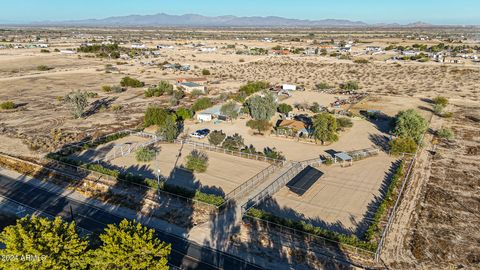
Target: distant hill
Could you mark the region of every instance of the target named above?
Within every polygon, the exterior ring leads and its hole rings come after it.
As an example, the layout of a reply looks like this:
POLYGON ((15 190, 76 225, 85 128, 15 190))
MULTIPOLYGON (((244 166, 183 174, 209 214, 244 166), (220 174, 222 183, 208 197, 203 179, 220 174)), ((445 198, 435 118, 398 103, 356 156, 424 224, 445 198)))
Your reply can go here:
POLYGON ((284 17, 270 16, 263 17, 259 16, 248 17, 228 16, 206 16, 195 14, 171 15, 163 13, 152 15, 135 15, 111 17, 100 19, 74 20, 70 21, 47 21, 30 23, 29 25, 46 26, 86 26, 99 27, 103 26, 118 27, 313 27, 336 28, 345 27, 343 28, 354 27, 430 27, 434 25, 422 22, 418 22, 402 25, 396 23, 388 24, 384 23, 370 24, 360 21, 355 21, 336 19, 308 20, 283 18, 284 17))
POLYGON ((158 27, 162 26, 169 27, 258 27, 356 27, 369 26, 365 23, 360 21, 341 20, 335 19, 313 20, 290 19, 286 18, 273 16, 263 17, 257 17, 218 16, 214 17, 204 16, 196 14, 174 15, 170 15, 163 13, 152 15, 135 15, 112 17, 101 19, 95 19, 68 21, 51 22, 51 21, 30 23, 33 25, 55 25, 78 26, 117 26, 136 27, 147 26, 158 27))

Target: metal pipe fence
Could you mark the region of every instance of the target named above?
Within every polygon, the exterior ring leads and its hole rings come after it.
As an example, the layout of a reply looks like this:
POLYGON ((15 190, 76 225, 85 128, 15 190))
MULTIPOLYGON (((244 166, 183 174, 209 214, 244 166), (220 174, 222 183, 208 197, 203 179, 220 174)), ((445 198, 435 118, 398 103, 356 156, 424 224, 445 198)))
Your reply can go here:
POLYGON ((233 199, 239 196, 247 191, 248 189, 253 187, 257 185, 263 180, 265 179, 281 166, 279 166, 276 164, 272 164, 266 168, 252 177, 236 188, 226 195, 226 199, 229 200, 233 199))
POLYGON ((242 151, 236 151, 227 149, 209 144, 205 143, 197 142, 186 139, 184 140, 176 140, 173 142, 180 144, 184 144, 191 145, 195 148, 205 149, 206 150, 230 155, 249 159, 263 161, 279 165, 283 165, 286 161, 277 159, 270 158, 262 155, 240 152, 242 151))

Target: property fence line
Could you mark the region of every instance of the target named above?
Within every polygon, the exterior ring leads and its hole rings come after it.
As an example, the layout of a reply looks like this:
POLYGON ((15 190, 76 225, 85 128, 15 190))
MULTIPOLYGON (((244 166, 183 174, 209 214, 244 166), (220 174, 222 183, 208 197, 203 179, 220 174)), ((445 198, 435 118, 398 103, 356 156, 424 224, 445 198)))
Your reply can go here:
POLYGON ((236 198, 248 190, 248 189, 257 185, 263 180, 265 179, 281 166, 279 166, 276 164, 272 164, 266 168, 255 175, 233 190, 224 197, 228 200, 230 200, 236 198))
MULTIPOLYGON (((299 230, 266 220, 251 216, 247 214, 245 217, 261 223, 267 229, 273 228, 277 230, 282 234, 287 234, 301 237, 302 240, 306 239, 306 241, 319 243, 323 246, 327 246, 327 243, 333 244, 346 249, 353 250, 356 255, 360 256, 364 255, 374 258, 375 252, 344 243, 331 239, 321 236, 313 234, 300 230, 299 230)), ((335 253, 330 251, 330 254, 325 254, 325 255, 334 257, 341 254, 335 253)))
POLYGON ((49 158, 41 158, 42 161, 48 164, 48 165, 34 163, 26 160, 20 159, 0 152, 0 156, 7 159, 22 163, 58 174, 70 178, 79 180, 91 176, 88 181, 105 185, 110 187, 114 186, 120 182, 128 186, 128 185, 133 186, 151 191, 154 195, 145 194, 145 197, 156 203, 161 203, 162 196, 174 198, 181 200, 193 205, 194 203, 206 206, 213 209, 218 210, 220 206, 217 206, 210 204, 177 194, 162 190, 152 188, 146 185, 137 183, 120 178, 108 175, 95 171, 49 158), (67 170, 67 172, 63 171, 67 170))
MULTIPOLYGON (((128 133, 128 134, 137 133, 136 131, 132 130, 121 130, 123 131, 118 131, 113 133, 107 134, 103 136, 93 139, 82 141, 81 142, 68 144, 63 147, 58 151, 66 150, 66 149, 73 148, 81 149, 85 144, 100 141, 103 139, 117 134, 128 133)), ((55 151, 55 152, 59 152, 57 151, 55 151)))
MULTIPOLYGON (((388 220, 379 242, 378 247, 375 253, 375 261, 378 262, 380 261, 381 252, 385 243, 385 239, 392 225, 394 219, 396 215, 397 208, 401 201, 402 196, 413 168, 419 153, 421 147, 418 147, 414 154, 404 178, 402 185, 400 189, 393 208, 388 217, 388 220)), ((432 114, 428 122, 430 127, 430 125, 434 116, 434 114, 432 114)), ((420 142, 423 142, 426 133, 425 131, 422 135, 420 142)), ((402 159, 407 154, 408 153, 403 153, 402 159)))
POLYGON ((244 152, 230 150, 220 147, 205 143, 197 142, 186 139, 184 140, 175 140, 174 143, 191 145, 195 148, 198 148, 207 150, 220 153, 228 154, 234 156, 250 159, 262 161, 264 161, 275 164, 284 166, 282 165, 286 162, 283 160, 275 159, 267 157, 262 155, 247 153, 242 153, 244 152))
POLYGON ((123 144, 118 146, 114 146, 113 151, 113 153, 110 153, 106 156, 102 158, 98 158, 94 159, 91 163, 98 163, 102 161, 106 161, 107 162, 120 157, 126 156, 140 148, 144 148, 163 140, 163 139, 153 134, 143 132, 139 132, 137 133, 133 133, 133 135, 150 138, 152 139, 146 142, 131 144, 123 144))
POLYGON ((380 152, 380 149, 373 147, 369 148, 368 148, 357 150, 349 151, 345 152, 355 160, 359 160, 365 158, 376 155, 380 152))

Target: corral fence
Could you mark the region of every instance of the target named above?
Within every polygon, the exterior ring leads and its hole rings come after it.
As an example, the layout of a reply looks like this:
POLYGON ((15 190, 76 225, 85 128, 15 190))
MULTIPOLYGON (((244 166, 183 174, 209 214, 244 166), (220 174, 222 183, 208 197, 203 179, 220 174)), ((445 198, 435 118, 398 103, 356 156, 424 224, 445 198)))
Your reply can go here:
POLYGON ((380 149, 373 147, 369 148, 351 151, 346 152, 346 154, 347 154, 353 158, 354 161, 363 159, 376 155, 378 155, 380 151, 380 149))
POLYGON ((281 175, 276 179, 268 186, 260 192, 251 198, 243 205, 241 210, 242 216, 246 214, 249 209, 257 205, 261 202, 267 198, 272 196, 287 184, 291 180, 296 176, 304 169, 308 166, 317 166, 325 162, 319 158, 314 158, 316 159, 312 159, 299 162, 295 162, 290 165, 290 168, 281 175))
POLYGON ((174 142, 178 144, 190 145, 194 147, 194 149, 202 149, 215 152, 222 153, 230 155, 249 159, 268 162, 272 164, 276 164, 282 166, 286 161, 277 159, 270 158, 262 155, 240 152, 242 151, 237 151, 231 150, 205 143, 197 142, 186 139, 184 140, 175 140, 174 142))
MULTIPOLYGON (((413 157, 410 163, 402 183, 402 185, 398 193, 395 203, 388 217, 387 224, 386 224, 380 239, 375 255, 375 262, 379 262, 381 258, 381 253, 385 243, 385 239, 389 232, 396 215, 398 206, 399 206, 404 191, 406 187, 414 166, 416 162, 420 148, 419 146, 416 151, 413 155, 413 157)), ((402 153, 402 158, 405 158, 405 156, 412 156, 412 154, 406 153, 402 153)), ((432 120, 435 114, 432 114, 428 122, 430 126, 432 120)), ((423 133, 420 141, 423 142, 425 137, 426 132, 423 133)))
POLYGON ((234 199, 242 195, 251 188, 256 186, 265 179, 278 169, 280 166, 276 164, 272 164, 266 168, 255 175, 233 190, 225 196, 226 200, 229 200, 234 199))
POLYGON ((153 134, 142 132, 138 132, 136 133, 132 133, 132 135, 143 137, 152 138, 149 141, 141 143, 115 145, 112 149, 106 156, 102 158, 98 158, 94 159, 91 163, 107 162, 117 158, 126 156, 135 151, 141 148, 145 148, 150 146, 158 142, 163 140, 163 139, 153 134))

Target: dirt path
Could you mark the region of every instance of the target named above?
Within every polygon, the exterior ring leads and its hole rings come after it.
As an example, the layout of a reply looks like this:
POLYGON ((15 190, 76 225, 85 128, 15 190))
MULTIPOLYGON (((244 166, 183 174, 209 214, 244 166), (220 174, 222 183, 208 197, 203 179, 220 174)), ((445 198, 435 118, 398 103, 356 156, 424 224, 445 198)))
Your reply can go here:
MULTIPOLYGON (((418 205, 421 198, 422 191, 425 186, 430 175, 431 160, 431 156, 429 152, 433 147, 432 143, 433 135, 426 132, 423 142, 424 146, 418 154, 416 162, 413 169, 413 173, 404 191, 403 197, 399 206, 395 217, 385 240, 385 244, 380 258, 388 265, 396 269, 409 269, 415 266, 416 262, 409 248, 407 248, 411 234, 409 230, 411 223, 415 218, 416 213, 415 210, 418 205)), ((441 128, 444 120, 440 117, 433 115, 430 124, 430 129, 435 130, 441 128)))

